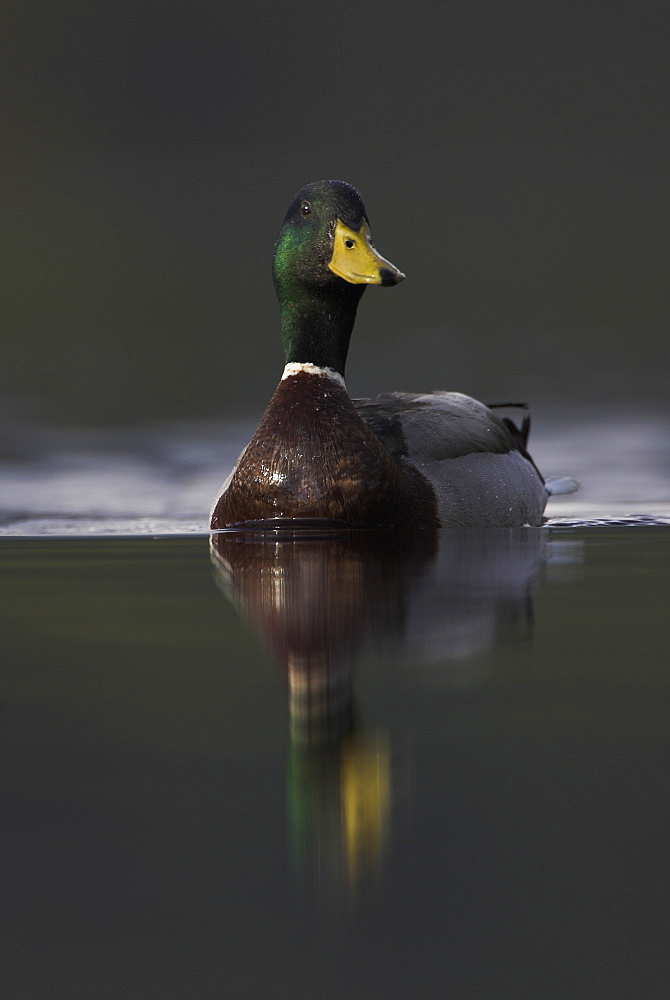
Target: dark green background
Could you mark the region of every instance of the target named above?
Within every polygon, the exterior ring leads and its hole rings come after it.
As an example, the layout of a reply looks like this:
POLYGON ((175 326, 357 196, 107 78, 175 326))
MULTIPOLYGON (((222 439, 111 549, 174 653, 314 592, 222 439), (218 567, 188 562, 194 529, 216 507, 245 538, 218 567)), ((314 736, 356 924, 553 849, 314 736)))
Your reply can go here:
POLYGON ((303 183, 326 176, 350 180, 364 193, 379 249, 409 274, 401 288, 367 292, 349 362, 349 386, 356 395, 386 388, 458 388, 481 397, 565 402, 662 400, 667 389, 668 5, 661 2, 458 2, 443 6, 374 2, 317 7, 302 0, 282 4, 79 0, 7 0, 0 13, 3 229, 1 274, 4 310, 0 395, 27 400, 41 415, 77 422, 258 413, 276 382, 282 363, 270 269, 271 250, 288 201, 303 183))

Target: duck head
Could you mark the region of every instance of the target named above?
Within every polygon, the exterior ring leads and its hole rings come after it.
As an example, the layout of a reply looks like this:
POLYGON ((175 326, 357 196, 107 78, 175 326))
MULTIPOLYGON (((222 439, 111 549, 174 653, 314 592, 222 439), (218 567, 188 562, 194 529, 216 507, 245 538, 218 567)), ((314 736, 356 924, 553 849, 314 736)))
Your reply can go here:
POLYGON ((346 182, 325 180, 309 184, 298 192, 289 207, 275 248, 273 274, 281 314, 282 334, 287 362, 308 363, 332 369, 343 375, 347 352, 358 304, 367 284, 396 285, 406 277, 397 267, 381 256, 373 246, 366 210, 360 193, 346 182))

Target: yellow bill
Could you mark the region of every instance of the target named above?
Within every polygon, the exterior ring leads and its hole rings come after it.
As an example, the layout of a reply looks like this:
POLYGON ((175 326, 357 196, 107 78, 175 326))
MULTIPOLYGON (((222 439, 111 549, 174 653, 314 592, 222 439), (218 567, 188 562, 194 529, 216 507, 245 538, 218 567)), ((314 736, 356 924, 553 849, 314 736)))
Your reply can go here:
POLYGON ((405 276, 398 268, 380 255, 372 245, 369 227, 365 219, 358 231, 351 229, 338 219, 334 235, 333 253, 328 266, 333 273, 350 283, 359 284, 394 285, 404 280, 405 276))

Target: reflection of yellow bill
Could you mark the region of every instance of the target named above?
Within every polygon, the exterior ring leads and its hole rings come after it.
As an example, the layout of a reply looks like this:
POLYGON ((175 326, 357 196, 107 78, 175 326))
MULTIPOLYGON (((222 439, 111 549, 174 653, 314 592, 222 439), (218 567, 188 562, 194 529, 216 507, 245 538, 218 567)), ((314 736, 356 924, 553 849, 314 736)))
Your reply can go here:
POLYGON ((389 822, 390 796, 390 752, 387 740, 379 735, 372 737, 352 735, 342 744, 341 765, 341 789, 347 865, 350 881, 354 882, 359 874, 378 863, 384 843, 389 822))

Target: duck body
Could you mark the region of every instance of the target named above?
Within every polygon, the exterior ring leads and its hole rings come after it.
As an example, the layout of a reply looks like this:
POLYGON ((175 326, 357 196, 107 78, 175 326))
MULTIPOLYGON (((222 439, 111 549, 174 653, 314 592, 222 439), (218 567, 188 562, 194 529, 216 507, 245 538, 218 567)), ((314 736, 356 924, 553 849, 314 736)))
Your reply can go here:
POLYGON ((322 181, 300 190, 289 208, 275 252, 274 277, 279 301, 287 366, 257 430, 222 489, 210 518, 212 529, 244 525, 282 526, 301 521, 363 527, 515 526, 540 524, 548 495, 546 485, 525 448, 525 434, 475 400, 458 393, 388 393, 369 399, 351 401, 344 384, 344 366, 358 303, 366 284, 393 285, 405 276, 376 252, 371 242, 365 209, 358 191, 341 181, 322 181))

